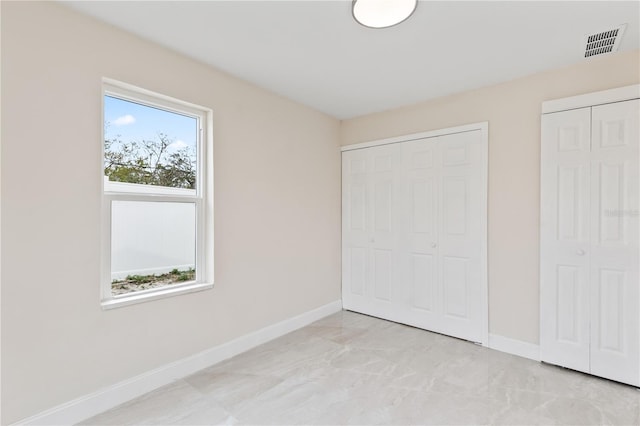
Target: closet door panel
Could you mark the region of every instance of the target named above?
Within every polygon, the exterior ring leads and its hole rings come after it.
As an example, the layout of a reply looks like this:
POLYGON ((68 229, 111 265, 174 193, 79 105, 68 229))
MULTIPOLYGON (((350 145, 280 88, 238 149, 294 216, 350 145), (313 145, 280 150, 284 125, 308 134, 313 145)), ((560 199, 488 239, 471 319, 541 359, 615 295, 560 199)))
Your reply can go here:
POLYGON ((540 229, 541 251, 540 289, 541 307, 541 360, 585 372, 589 372, 589 328, 590 320, 589 297, 590 195, 590 108, 574 110, 542 115, 541 175, 541 225, 540 229))
POLYGON ((343 152, 343 221, 342 225, 343 245, 343 289, 343 304, 345 308, 394 320, 395 304, 399 298, 398 279, 398 233, 397 229, 399 154, 399 146, 391 145, 343 152))
POLYGON ((398 192, 400 165, 399 145, 386 145, 367 149, 370 156, 371 172, 368 179, 370 183, 371 214, 373 226, 370 235, 370 243, 371 249, 369 256, 371 267, 369 271, 373 287, 371 293, 371 305, 375 314, 388 319, 394 319, 395 303, 399 298, 399 290, 397 285, 399 270, 397 263, 398 259, 398 236, 397 221, 399 196, 398 192))
POLYGON ((439 224, 439 258, 438 266, 442 313, 443 332, 450 335, 474 341, 481 341, 483 325, 482 316, 482 252, 483 242, 482 205, 482 156, 481 135, 479 131, 473 131, 438 137, 439 182, 438 186, 439 224))
POLYGON ((348 309, 364 304, 371 286, 370 281, 369 236, 371 229, 371 216, 369 210, 370 202, 368 192, 369 161, 367 152, 360 150, 355 150, 342 153, 342 236, 343 240, 342 261, 342 285, 343 305, 348 309))
POLYGON ((591 373, 634 385, 640 385, 640 278, 638 264, 640 260, 639 241, 639 204, 638 169, 640 130, 640 100, 636 100, 592 107, 592 133, 593 137, 591 164, 592 185, 591 192, 591 321, 591 373))
POLYGON ((406 323, 432 329, 440 329, 442 306, 439 284, 438 266, 438 212, 437 145, 434 137, 400 144, 402 156, 402 174, 401 178, 402 202, 401 211, 405 212, 405 218, 399 222, 401 240, 400 244, 401 248, 402 269, 405 273, 403 280, 404 293, 403 298, 406 323))

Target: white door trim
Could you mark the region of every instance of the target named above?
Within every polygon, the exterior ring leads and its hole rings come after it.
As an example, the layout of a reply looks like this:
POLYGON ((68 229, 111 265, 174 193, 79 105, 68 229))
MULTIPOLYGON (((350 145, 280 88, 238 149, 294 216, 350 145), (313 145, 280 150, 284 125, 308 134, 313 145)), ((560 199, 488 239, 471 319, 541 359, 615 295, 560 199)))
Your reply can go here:
POLYGON ((546 101, 542 103, 542 114, 557 112, 573 109, 596 106, 598 105, 636 99, 640 98, 640 84, 636 84, 607 90, 580 95, 546 101))
POLYGON ((488 121, 481 122, 458 126, 404 135, 347 145, 341 147, 341 152, 389 144, 406 142, 414 140, 440 136, 458 133, 480 130, 484 136, 488 136, 488 121))
POLYGON ((481 276, 482 305, 483 313, 482 317, 483 323, 482 328, 483 330, 482 345, 489 348, 489 311, 488 288, 488 122, 477 123, 481 132, 482 156, 481 162, 482 172, 482 192, 481 196, 482 210, 482 236, 483 240, 481 258, 482 278, 481 276))
POLYGON ((489 347, 489 325, 488 302, 488 213, 488 139, 489 123, 486 121, 447 128, 440 129, 404 135, 354 144, 341 147, 342 152, 404 142, 421 139, 479 130, 481 133, 481 150, 482 154, 481 164, 482 186, 483 190, 481 195, 482 215, 481 219, 482 227, 482 239, 481 262, 482 273, 481 280, 482 328, 482 335, 481 342, 482 346, 489 347))

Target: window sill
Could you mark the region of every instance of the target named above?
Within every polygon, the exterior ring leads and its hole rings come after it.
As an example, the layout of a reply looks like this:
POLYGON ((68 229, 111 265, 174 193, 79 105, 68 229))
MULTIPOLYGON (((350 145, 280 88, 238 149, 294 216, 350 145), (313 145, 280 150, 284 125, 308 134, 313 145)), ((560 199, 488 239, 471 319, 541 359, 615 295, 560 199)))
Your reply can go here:
POLYGON ((131 305, 175 296, 185 294, 207 290, 213 288, 213 283, 195 283, 177 286, 173 286, 156 290, 150 292, 138 293, 133 293, 129 295, 125 295, 103 300, 101 304, 103 310, 109 310, 131 305))

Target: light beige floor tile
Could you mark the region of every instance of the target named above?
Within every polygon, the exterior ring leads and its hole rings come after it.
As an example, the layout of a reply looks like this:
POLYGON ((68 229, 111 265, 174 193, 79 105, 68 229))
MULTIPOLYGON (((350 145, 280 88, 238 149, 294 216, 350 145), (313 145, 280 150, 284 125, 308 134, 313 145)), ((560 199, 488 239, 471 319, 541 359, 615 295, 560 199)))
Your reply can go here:
POLYGON ((201 393, 184 381, 182 380, 163 387, 90 419, 82 423, 88 425, 149 425, 182 424, 186 425, 219 424, 235 424, 235 418, 213 399, 204 398, 201 393))

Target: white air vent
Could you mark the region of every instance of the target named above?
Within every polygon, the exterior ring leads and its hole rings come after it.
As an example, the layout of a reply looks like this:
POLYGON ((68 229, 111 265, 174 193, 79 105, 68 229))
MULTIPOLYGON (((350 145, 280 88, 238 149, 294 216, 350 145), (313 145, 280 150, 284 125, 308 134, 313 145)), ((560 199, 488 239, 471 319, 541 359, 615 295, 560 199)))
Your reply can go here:
POLYGON ((586 35, 584 39, 584 44, 585 48, 584 57, 587 58, 599 55, 612 53, 617 51, 623 34, 626 27, 626 23, 618 27, 592 34, 586 35))

